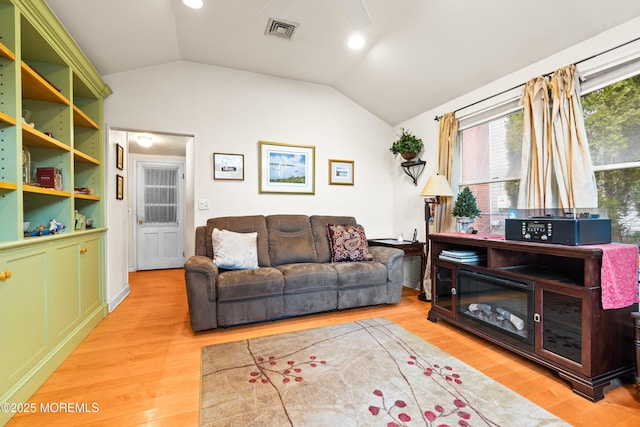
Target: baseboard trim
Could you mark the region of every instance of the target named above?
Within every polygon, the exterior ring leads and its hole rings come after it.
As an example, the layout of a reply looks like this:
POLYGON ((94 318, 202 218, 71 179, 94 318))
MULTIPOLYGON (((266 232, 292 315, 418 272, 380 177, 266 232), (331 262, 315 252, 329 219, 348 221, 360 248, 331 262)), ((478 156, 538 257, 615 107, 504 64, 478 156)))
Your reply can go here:
POLYGON ((119 305, 130 293, 130 286, 127 282, 127 284, 113 299, 108 302, 108 309, 109 313, 113 312, 119 305))

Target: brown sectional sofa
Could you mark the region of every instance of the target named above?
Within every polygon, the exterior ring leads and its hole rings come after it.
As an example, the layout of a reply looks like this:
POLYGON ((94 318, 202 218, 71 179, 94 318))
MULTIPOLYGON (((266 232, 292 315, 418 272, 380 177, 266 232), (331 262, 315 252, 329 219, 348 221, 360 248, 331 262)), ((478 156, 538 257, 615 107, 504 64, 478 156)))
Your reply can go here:
POLYGON ((403 278, 403 250, 375 246, 368 249, 373 258, 373 262, 332 262, 331 241, 327 231, 330 224, 358 225, 354 217, 338 216, 274 215, 267 215, 210 218, 205 226, 196 227, 195 255, 189 258, 184 266, 191 326, 194 331, 198 331, 247 323, 362 306, 397 303, 401 298, 403 278), (239 233, 257 233, 257 253, 258 269, 222 270, 214 263, 213 240, 212 235, 214 228, 239 233))

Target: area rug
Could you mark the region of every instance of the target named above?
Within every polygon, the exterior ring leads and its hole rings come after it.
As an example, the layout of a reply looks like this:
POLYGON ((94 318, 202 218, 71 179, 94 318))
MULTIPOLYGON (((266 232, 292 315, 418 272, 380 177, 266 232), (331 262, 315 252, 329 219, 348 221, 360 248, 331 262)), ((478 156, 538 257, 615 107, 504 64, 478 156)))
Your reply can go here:
POLYGON ((452 426, 568 426, 563 421, 514 392, 399 326, 382 317, 314 329, 203 347, 202 352, 200 403, 200 426, 206 426, 452 426))

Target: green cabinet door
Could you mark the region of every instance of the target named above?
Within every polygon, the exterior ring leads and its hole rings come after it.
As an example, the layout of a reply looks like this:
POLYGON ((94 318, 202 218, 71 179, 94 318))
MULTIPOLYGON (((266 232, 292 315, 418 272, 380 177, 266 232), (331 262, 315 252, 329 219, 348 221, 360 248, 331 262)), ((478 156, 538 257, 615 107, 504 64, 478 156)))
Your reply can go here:
POLYGON ((80 262, 80 310, 83 317, 103 306, 103 299, 102 266, 101 262, 102 258, 102 234, 94 234, 93 237, 88 237, 80 244, 80 262))
POLYGON ((50 344, 56 344, 66 337, 80 321, 79 298, 79 238, 61 240, 56 244, 52 244, 49 250, 47 273, 47 316, 48 314, 50 344))
POLYGON ((45 248, 41 247, 3 251, 0 260, 0 277, 4 277, 0 284, 0 402, 7 402, 3 397, 13 393, 7 393, 12 386, 40 361, 47 348, 47 342, 45 310, 45 277, 46 255, 45 248))

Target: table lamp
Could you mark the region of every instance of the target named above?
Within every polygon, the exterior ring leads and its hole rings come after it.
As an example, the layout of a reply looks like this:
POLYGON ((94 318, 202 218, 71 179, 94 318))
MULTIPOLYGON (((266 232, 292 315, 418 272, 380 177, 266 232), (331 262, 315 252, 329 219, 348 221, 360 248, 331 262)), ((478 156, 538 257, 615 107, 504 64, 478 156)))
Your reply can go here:
MULTIPOLYGON (((429 262, 430 245, 429 238, 429 223, 432 217, 431 210, 431 204, 440 204, 440 197, 453 197, 453 192, 445 176, 436 174, 429 177, 420 195, 425 197, 425 221, 426 237, 425 241, 426 249, 426 255, 427 265, 429 262)), ((424 283, 421 283, 421 289, 417 299, 423 301, 428 301, 424 288, 424 283)))

